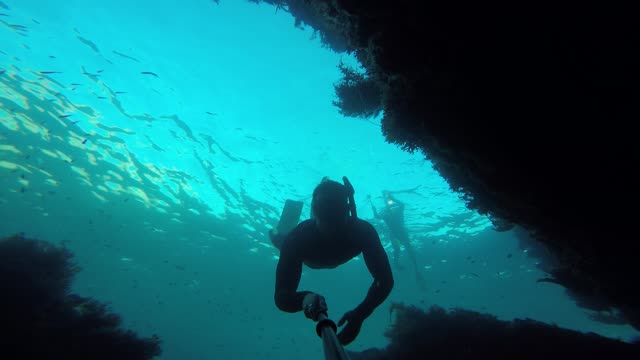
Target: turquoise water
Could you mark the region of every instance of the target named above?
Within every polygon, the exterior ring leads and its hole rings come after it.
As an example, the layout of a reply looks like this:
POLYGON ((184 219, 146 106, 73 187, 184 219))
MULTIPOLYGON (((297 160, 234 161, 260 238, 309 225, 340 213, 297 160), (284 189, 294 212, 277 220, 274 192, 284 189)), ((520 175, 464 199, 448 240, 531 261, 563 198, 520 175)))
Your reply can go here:
MULTIPOLYGON (((309 213, 309 193, 324 175, 339 179, 346 174, 355 186, 360 217, 374 222, 392 259, 384 226, 374 221, 365 197, 370 193, 378 207, 382 206, 381 190, 419 187, 415 192, 396 195, 407 204, 406 221, 429 287, 425 293, 417 289, 406 254, 400 259, 406 270, 394 269, 396 285, 388 300, 367 320, 351 351, 384 346, 392 300, 427 306, 434 304, 492 313, 502 319, 531 318, 565 327, 626 339, 634 333, 628 326, 608 326, 594 322, 555 285, 534 282, 544 276, 510 233, 493 233, 487 219, 466 209, 463 202, 419 154, 408 154, 384 142, 377 118, 370 121, 342 118, 333 104, 333 84, 340 79, 339 62, 358 65, 352 57, 325 49, 311 29, 297 29, 289 13, 239 0, 207 1, 5 1, 0 2, 0 233, 2 237, 17 232, 70 247, 82 268, 73 290, 111 304, 113 310, 123 315, 124 326, 145 335, 158 334, 163 340, 163 359, 201 359, 225 356, 237 359, 323 357, 313 324, 302 315, 282 313, 273 304, 274 273, 278 255, 265 234, 275 226, 286 198, 305 201, 304 216, 309 213)), ((356 259, 335 270, 304 271, 300 288, 325 294, 331 317, 336 319, 362 301, 371 281, 362 260, 356 259)))

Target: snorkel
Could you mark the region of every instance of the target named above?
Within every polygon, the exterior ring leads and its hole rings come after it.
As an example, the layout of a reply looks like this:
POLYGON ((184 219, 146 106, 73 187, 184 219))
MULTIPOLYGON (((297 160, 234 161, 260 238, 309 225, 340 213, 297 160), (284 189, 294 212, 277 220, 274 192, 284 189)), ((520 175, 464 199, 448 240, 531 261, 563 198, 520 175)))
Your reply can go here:
POLYGON ((355 191, 354 188, 346 176, 343 176, 342 180, 347 190, 348 199, 349 201, 349 208, 351 215, 352 218, 357 218, 357 213, 354 198, 355 191))

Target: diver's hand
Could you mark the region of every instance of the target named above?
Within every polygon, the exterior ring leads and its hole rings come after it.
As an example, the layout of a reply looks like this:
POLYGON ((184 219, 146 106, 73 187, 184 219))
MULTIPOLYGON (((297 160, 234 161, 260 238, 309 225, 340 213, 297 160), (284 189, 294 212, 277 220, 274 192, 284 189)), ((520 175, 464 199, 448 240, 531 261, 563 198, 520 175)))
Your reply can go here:
POLYGON ((364 318, 355 311, 349 311, 341 318, 337 325, 340 327, 346 322, 348 322, 346 326, 339 332, 337 336, 339 340, 342 345, 347 345, 352 342, 356 338, 360 331, 364 318))
POLYGON ((326 317, 328 309, 325 298, 318 294, 310 293, 306 294, 303 300, 303 310, 306 317, 314 321, 318 321, 319 314, 324 313, 326 317))

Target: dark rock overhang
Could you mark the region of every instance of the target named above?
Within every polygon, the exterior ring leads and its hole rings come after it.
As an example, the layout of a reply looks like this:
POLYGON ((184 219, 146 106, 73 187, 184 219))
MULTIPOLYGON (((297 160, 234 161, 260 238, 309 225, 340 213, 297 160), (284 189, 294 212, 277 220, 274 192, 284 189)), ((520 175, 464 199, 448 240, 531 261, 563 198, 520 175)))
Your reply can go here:
POLYGON ((408 151, 423 151, 454 190, 463 194, 469 207, 489 216, 498 229, 508 230, 514 224, 520 225, 552 250, 560 263, 545 280, 565 286, 580 305, 596 310, 618 308, 635 328, 640 328, 640 295, 636 289, 638 246, 632 230, 636 180, 632 169, 638 162, 634 150, 632 124, 638 115, 634 76, 636 64, 633 11, 604 4, 524 4, 509 2, 479 2, 336 0, 248 0, 270 3, 295 16, 297 25, 308 24, 319 32, 324 43, 337 51, 353 52, 367 71, 359 77, 345 71, 345 81, 336 85, 340 109, 347 116, 366 116, 383 110, 382 130, 386 140, 408 151), (355 101, 368 93, 364 102, 355 101))

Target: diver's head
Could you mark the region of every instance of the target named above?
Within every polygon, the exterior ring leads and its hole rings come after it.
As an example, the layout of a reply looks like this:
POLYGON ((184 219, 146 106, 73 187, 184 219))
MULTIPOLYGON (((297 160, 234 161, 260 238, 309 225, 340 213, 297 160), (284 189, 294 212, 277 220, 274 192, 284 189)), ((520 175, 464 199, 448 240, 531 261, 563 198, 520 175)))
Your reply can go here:
POLYGON ((384 190, 383 193, 384 203, 385 201, 386 206, 390 207, 394 205, 395 203, 392 196, 390 192, 386 190, 384 190))
POLYGON ((349 214, 348 194, 347 189, 344 185, 332 180, 324 180, 314 189, 311 207, 312 207, 313 215, 317 225, 322 229, 328 229, 346 224, 349 214))

